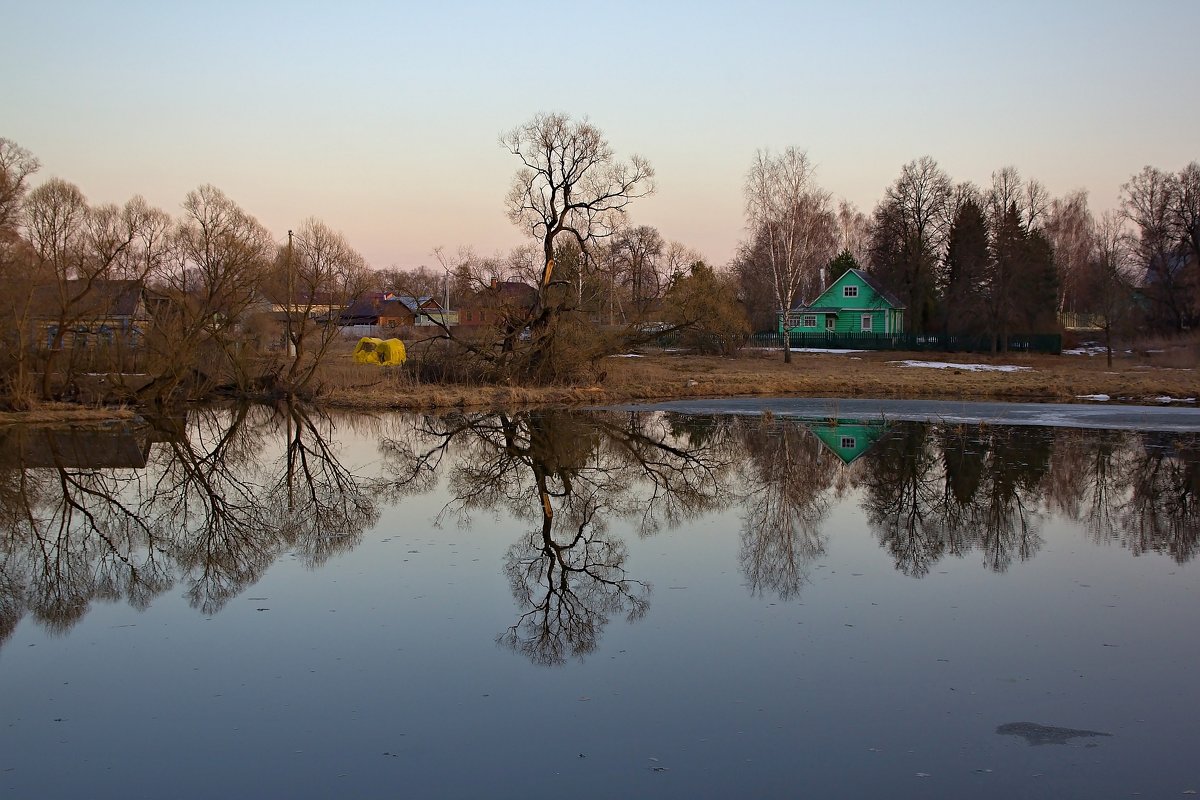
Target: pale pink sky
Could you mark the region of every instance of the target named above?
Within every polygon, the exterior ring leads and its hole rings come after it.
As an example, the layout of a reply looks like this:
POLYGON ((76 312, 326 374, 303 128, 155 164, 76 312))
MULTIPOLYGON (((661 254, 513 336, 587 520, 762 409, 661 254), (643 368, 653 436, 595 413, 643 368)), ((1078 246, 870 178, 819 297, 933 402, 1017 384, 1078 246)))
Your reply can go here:
POLYGON ((433 264, 432 248, 471 245, 484 254, 523 242, 503 214, 503 198, 517 164, 497 144, 498 134, 545 110, 587 116, 607 133, 619 156, 641 153, 657 168, 658 194, 633 206, 633 219, 697 249, 716 265, 727 262, 744 233, 741 182, 756 148, 807 148, 824 186, 868 213, 907 160, 930 154, 956 179, 985 183, 993 170, 1011 163, 1056 194, 1087 187, 1096 211, 1114 205, 1122 182, 1147 163, 1174 170, 1199 157, 1194 48, 1173 45, 1177 31, 1200 28, 1200 2, 1017 2, 980 8, 956 2, 870 3, 614 3, 590 5, 461 3, 434 4, 217 2, 201 5, 152 2, 42 2, 11 5, 3 14, 10 36, 0 54, 0 134, 32 150, 44 164, 38 180, 58 176, 76 182, 94 202, 121 202, 137 192, 173 214, 188 191, 203 183, 215 183, 281 238, 312 215, 343 231, 374 266, 433 264))

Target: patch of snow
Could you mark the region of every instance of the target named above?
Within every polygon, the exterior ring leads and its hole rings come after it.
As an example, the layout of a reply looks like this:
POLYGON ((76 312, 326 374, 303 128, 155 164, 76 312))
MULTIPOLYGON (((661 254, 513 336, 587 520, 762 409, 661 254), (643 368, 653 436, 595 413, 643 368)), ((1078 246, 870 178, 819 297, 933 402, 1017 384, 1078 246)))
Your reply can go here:
POLYGON ((1108 394, 1093 394, 1091 395, 1082 395, 1076 396, 1076 399, 1100 402, 1106 402, 1112 399, 1108 394))
POLYGON ((1107 350, 1104 346, 1090 344, 1086 344, 1077 348, 1062 350, 1062 355, 1084 355, 1089 356, 1106 354, 1107 350))
POLYGON ((625 354, 613 354, 609 357, 620 358, 641 358, 645 356, 635 353, 627 353, 625 354))
POLYGON ((1160 403, 1166 404, 1175 403, 1195 403, 1198 399, 1194 397, 1184 398, 1173 398, 1169 396, 1160 396, 1154 399, 1160 403))
POLYGON ((907 360, 903 361, 892 361, 887 363, 896 364, 905 367, 916 367, 938 369, 954 369, 973 372, 1008 372, 1031 371, 1032 367, 1025 366, 1005 365, 971 364, 960 363, 907 360))
POLYGON ((794 348, 790 351, 801 353, 845 354, 865 352, 863 350, 857 349, 814 348, 794 348))

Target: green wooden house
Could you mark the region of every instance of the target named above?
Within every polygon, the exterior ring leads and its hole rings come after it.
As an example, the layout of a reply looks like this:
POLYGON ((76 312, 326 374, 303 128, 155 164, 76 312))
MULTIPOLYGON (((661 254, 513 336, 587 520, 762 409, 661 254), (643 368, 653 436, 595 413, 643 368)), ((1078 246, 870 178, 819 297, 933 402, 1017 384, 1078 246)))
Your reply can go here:
POLYGON ((832 334, 863 333, 886 334, 901 333, 904 329, 904 305, 867 273, 858 269, 852 268, 847 270, 811 303, 796 305, 786 315, 780 314, 780 334, 832 334))

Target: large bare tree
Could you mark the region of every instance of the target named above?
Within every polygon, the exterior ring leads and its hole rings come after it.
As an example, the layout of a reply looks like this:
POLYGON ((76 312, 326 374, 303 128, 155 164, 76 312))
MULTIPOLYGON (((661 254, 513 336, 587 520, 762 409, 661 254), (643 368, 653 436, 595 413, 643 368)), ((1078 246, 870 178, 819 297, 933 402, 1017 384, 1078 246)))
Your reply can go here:
POLYGON ((887 190, 885 198, 875 209, 872 222, 871 271, 906 302, 906 323, 911 331, 926 331, 934 320, 935 294, 953 212, 952 202, 956 194, 949 178, 932 157, 924 156, 905 165, 896 181, 887 190))
MULTIPOLYGON (((815 182, 815 169, 806 152, 795 147, 789 147, 777 156, 766 150, 757 151, 747 176, 744 189, 746 216, 751 238, 756 244, 749 252, 764 259, 763 266, 770 274, 777 309, 785 315, 802 296, 815 294, 820 281, 820 271, 832 258, 837 245, 835 217, 831 209, 831 196, 815 182)), ((784 361, 791 362, 791 348, 785 340, 784 361)))
POLYGON ((340 333, 338 314, 366 291, 374 279, 363 257, 349 245, 342 233, 334 230, 318 219, 308 218, 296 233, 289 231, 289 241, 282 253, 281 274, 276 276, 276 282, 281 283, 284 297, 288 361, 280 376, 283 391, 290 394, 305 389, 313 378, 329 347, 340 333))
POLYGON ((1143 272, 1142 290, 1152 304, 1156 324, 1176 330, 1184 330, 1196 319, 1196 277, 1181 268, 1177 218, 1173 211, 1178 190, 1175 176, 1148 165, 1122 186, 1121 208, 1124 216, 1134 227, 1129 242, 1137 265, 1143 272))
MULTIPOLYGON (((654 192, 653 169, 646 159, 634 154, 627 162, 618 160, 602 131, 586 119, 575 121, 564 113, 538 114, 532 120, 500 136, 501 145, 521 162, 505 201, 510 219, 539 244, 541 268, 537 300, 526 321, 531 333, 533 354, 529 362, 535 369, 550 344, 558 317, 570 291, 555 292, 555 243, 562 234, 574 239, 585 255, 595 240, 609 235, 632 201, 654 192)), ((511 325, 504 338, 503 350, 513 350, 522 329, 511 325)))
POLYGON ((1089 308, 1099 316, 1104 333, 1108 368, 1113 366, 1113 333, 1121 333, 1131 319, 1136 309, 1135 289, 1136 283, 1129 264, 1128 238, 1123 229, 1123 221, 1117 212, 1104 212, 1091 237, 1091 253, 1085 268, 1079 278, 1080 289, 1086 294, 1089 308))
POLYGON ((218 378, 207 371, 217 369, 227 374, 242 392, 249 392, 253 376, 249 373, 246 319, 248 312, 263 299, 260 294, 277 249, 270 233, 253 217, 215 186, 205 185, 187 194, 183 206, 184 213, 173 231, 173 256, 156 278, 159 286, 171 300, 153 319, 154 333, 148 340, 155 379, 141 391, 146 398, 168 398, 191 379, 201 377, 218 378), (218 356, 212 364, 206 363, 206 352, 218 356))

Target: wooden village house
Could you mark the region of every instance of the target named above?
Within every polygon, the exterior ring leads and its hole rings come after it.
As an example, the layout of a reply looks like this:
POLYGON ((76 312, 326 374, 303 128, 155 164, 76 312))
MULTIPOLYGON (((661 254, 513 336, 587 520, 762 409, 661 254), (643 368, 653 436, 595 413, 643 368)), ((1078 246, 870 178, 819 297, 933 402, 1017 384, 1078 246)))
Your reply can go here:
POLYGON ((847 270, 811 303, 799 303, 779 319, 780 334, 891 334, 904 332, 904 305, 866 272, 853 268, 847 270))

